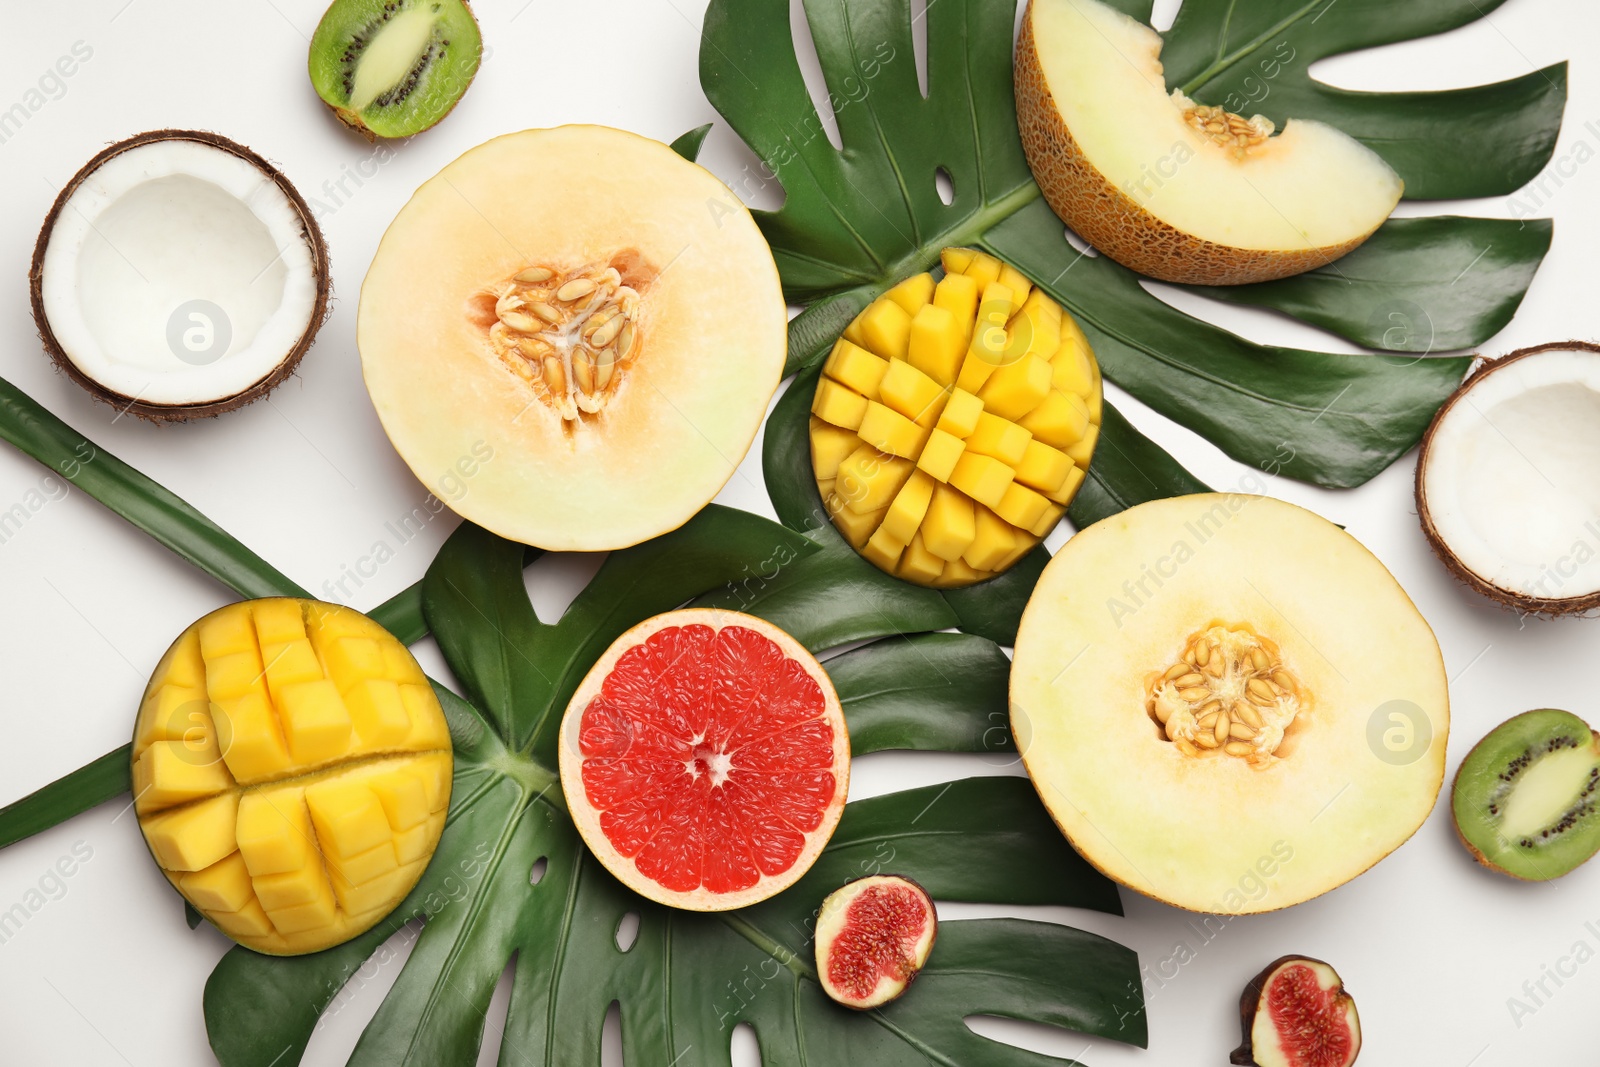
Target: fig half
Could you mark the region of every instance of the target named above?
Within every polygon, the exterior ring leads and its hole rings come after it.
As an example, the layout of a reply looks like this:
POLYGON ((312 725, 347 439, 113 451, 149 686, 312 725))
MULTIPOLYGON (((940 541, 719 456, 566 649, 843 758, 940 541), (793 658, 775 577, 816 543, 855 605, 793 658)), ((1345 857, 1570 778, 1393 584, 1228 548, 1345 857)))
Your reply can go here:
POLYGON ((933 901, 921 886, 909 878, 890 874, 857 879, 842 886, 824 899, 816 924, 816 957, 818 978, 826 994, 839 1004, 858 1010, 870 1010, 901 996, 926 963, 936 938, 937 918, 933 901))
POLYGON ((1231 1064, 1259 1067, 1348 1067, 1356 1061, 1361 1045, 1361 1031, 1356 1006, 1336 971, 1322 960, 1290 955, 1272 962, 1246 986, 1240 1001, 1242 1044, 1230 1057, 1231 1064))

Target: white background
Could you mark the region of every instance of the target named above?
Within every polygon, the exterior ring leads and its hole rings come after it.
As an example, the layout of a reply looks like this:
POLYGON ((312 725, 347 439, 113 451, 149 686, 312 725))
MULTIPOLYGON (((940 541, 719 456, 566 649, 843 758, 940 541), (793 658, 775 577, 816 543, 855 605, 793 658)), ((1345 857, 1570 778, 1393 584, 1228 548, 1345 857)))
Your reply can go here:
MULTIPOLYGON (((305 53, 322 0, 86 0, 71 4, 9 4, 0 109, 11 106, 80 40, 94 54, 0 149, 0 372, 105 447, 180 494, 312 591, 340 577, 425 496, 386 442, 360 383, 353 318, 361 278, 385 226, 416 186, 465 149, 503 131, 568 122, 609 123, 665 140, 716 117, 697 85, 699 0, 483 0, 479 13, 490 54, 469 94, 442 126, 398 148, 363 186, 333 184, 374 152, 326 114, 306 82, 305 53), (24 279, 37 228, 61 184, 106 143, 156 127, 214 129, 275 160, 306 196, 319 198, 335 271, 335 311, 296 377, 264 402, 217 420, 163 429, 117 417, 52 369, 34 335, 24 279)), ((1549 885, 1519 884, 1477 868, 1455 839, 1444 800, 1412 842, 1356 882, 1286 913, 1232 920, 1208 941, 1189 916, 1125 891, 1126 919, 1054 908, 1023 912, 1078 925, 1134 946, 1150 971, 1151 1050, 981 1019, 981 1032, 1097 1065, 1222 1063, 1236 1040, 1236 991, 1264 962, 1291 951, 1334 961, 1358 999, 1367 1036, 1362 1065, 1454 1067, 1592 1062, 1600 962, 1600 862, 1549 885), (1522 987, 1558 965, 1570 974, 1579 941, 1586 962, 1534 1003, 1522 987), (1536 1009, 1514 1021, 1508 997, 1536 1009)), ((187 930, 180 906, 116 802, 0 853, 0 911, 18 901, 79 840, 94 854, 16 936, 0 946, 0 1061, 8 1065, 179 1065, 212 1063, 200 1011, 203 981, 229 943, 209 927, 187 930)), ((231 595, 76 491, 41 508, 0 550, 0 803, 9 802, 125 742, 145 677, 174 634, 231 595)), ((1528 707, 1560 706, 1600 722, 1592 672, 1599 623, 1520 621, 1455 586, 1430 555, 1416 525, 1409 456, 1364 488, 1336 494, 1278 480, 1271 490, 1346 525, 1391 567, 1438 632, 1453 683, 1450 770, 1490 726, 1528 707)), ((1600 145, 1600 40, 1600 10, 1589 0, 1512 0, 1486 20, 1445 36, 1318 64, 1316 76, 1357 89, 1436 89, 1505 79, 1571 57, 1571 97, 1557 158, 1588 159, 1600 145)), ((1600 166, 1581 166, 1561 183, 1547 182, 1540 213, 1557 217, 1554 245, 1516 321, 1483 351, 1596 334, 1593 252, 1600 216, 1600 166)), ((980 773, 1011 773, 973 758, 884 755, 858 761, 852 797, 980 773)), ((1233 486, 1244 472, 1208 444, 1112 392, 1121 409, 1213 486, 1233 486)), ((366 609, 418 579, 455 520, 446 512, 351 596, 366 609)), ((1258 340, 1344 350, 1340 342, 1280 318, 1178 297, 1181 306, 1258 340)), ((317 1033, 305 1063, 341 1064, 397 968, 392 966, 317 1033)), ((595 565, 592 559, 533 571, 537 607, 551 618, 595 565)), ((0 511, 40 487, 44 469, 0 448, 0 511)), ((720 124, 702 161, 731 182, 754 160, 720 124)), ((766 514, 756 448, 719 500, 766 514)), ((1452 205, 1402 204, 1401 213, 1513 214, 1511 198, 1452 205)), ((491 1013, 484 1062, 494 1062, 499 1020, 491 1013)), ((949 906, 944 914, 996 914, 994 909, 949 906)), ((1211 813, 1196 813, 1193 833, 1205 836, 1211 813)))

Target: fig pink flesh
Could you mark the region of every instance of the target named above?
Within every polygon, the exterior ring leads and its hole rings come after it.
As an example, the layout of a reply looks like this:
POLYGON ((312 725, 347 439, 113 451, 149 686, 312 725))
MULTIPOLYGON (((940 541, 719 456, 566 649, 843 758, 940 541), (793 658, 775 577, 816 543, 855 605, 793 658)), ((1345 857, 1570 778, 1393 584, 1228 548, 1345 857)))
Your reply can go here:
POLYGON ((926 898, 908 885, 877 884, 866 888, 848 906, 843 930, 836 937, 828 963, 827 982, 848 998, 859 1001, 869 999, 883 977, 900 984, 909 981, 920 967, 918 945, 930 920, 926 898))
POLYGON ((1323 988, 1313 968, 1303 964, 1292 964, 1282 969, 1273 979, 1266 995, 1266 1008, 1292 1067, 1342 1067, 1352 1059, 1353 1039, 1340 996, 1343 987, 1323 988))

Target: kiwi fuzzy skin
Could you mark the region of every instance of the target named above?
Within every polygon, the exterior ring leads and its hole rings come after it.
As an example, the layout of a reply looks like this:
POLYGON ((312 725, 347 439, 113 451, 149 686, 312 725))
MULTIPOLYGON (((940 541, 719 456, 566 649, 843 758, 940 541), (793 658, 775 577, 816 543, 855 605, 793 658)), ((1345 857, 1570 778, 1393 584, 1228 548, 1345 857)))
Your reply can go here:
POLYGON ((271 163, 247 147, 218 134, 206 131, 165 129, 146 132, 111 145, 94 156, 62 188, 40 228, 32 259, 29 276, 30 301, 36 329, 44 348, 58 369, 97 400, 147 421, 170 423, 220 415, 236 410, 266 396, 294 372, 330 314, 331 272, 327 244, 310 208, 293 184, 271 163), (81 184, 109 160, 132 149, 163 140, 189 140, 221 149, 253 165, 275 184, 288 199, 298 215, 310 250, 316 283, 316 296, 306 329, 293 348, 268 375, 236 394, 219 400, 192 404, 152 404, 118 393, 80 371, 67 354, 49 324, 42 293, 44 258, 53 229, 68 200, 81 184))

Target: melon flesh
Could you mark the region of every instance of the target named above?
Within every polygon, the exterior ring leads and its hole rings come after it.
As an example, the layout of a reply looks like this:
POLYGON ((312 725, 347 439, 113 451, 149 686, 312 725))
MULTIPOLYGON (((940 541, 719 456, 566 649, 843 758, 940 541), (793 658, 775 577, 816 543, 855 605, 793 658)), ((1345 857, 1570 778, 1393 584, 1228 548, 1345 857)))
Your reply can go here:
POLYGON ((750 215, 715 177, 658 142, 601 126, 572 126, 504 135, 468 152, 420 188, 386 233, 363 286, 357 329, 364 376, 378 416, 399 453, 426 486, 464 517, 502 536, 552 550, 602 550, 624 547, 677 528, 715 496, 747 453, 779 381, 786 351, 787 311, 770 251, 750 215), (614 381, 602 410, 564 419, 533 384, 516 374, 490 341, 497 295, 522 271, 549 267, 562 275, 612 266, 639 296, 634 350, 614 381))
POLYGON ((1179 91, 1167 92, 1160 57, 1162 38, 1151 28, 1095 0, 1031 0, 1019 62, 1019 104, 1029 159, 1053 208, 1097 248, 1142 272, 1175 281, 1239 282, 1274 277, 1318 266, 1355 246, 1386 219, 1400 198, 1404 184, 1377 154, 1339 130, 1317 121, 1290 119, 1282 131, 1240 151, 1222 144, 1185 118, 1195 104, 1179 91), (1075 155, 1088 167, 1061 167, 1063 158, 1075 155))
POLYGON ((1406 840, 1430 813, 1442 783, 1449 718, 1446 680, 1440 650, 1428 625, 1384 566, 1350 535, 1311 512, 1266 497, 1203 494, 1147 503, 1096 524, 1073 537, 1046 567, 1020 624, 1011 683, 1012 725, 1042 801, 1078 851, 1108 875, 1147 895, 1195 911, 1240 914, 1284 908, 1328 891, 1369 868, 1406 840), (1269 640, 1275 667, 1295 690, 1288 727, 1263 752, 1197 748, 1167 740, 1147 696, 1194 637, 1220 624, 1247 628, 1269 640))

